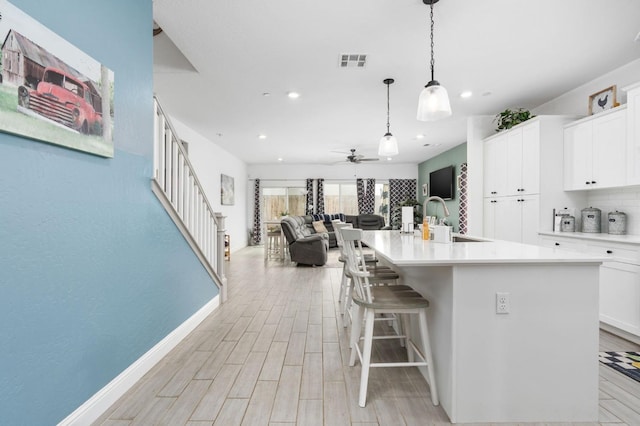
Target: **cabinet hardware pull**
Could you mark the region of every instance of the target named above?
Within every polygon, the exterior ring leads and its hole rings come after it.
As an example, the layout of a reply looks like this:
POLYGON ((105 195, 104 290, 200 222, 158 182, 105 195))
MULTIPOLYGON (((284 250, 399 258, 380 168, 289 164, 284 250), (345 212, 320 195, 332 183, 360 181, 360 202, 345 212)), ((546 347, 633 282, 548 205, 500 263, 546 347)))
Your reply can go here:
POLYGON ((591 184, 595 184, 598 182, 594 181, 591 181, 591 184))
POLYGON ((614 252, 611 250, 606 250, 607 255, 608 254, 612 254, 614 252))
POLYGON ((555 246, 560 246, 560 243, 556 242, 555 241, 555 246))
POLYGON ((586 181, 585 184, 588 185, 591 183, 588 181, 586 181))

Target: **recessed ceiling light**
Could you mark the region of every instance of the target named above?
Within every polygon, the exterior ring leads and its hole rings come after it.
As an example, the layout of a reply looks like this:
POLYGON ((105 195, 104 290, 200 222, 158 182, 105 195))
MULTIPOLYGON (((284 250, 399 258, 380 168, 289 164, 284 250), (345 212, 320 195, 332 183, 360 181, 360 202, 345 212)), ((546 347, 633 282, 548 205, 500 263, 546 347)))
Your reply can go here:
POLYGON ((268 137, 264 134, 259 134, 258 137, 260 139, 265 139, 268 137))
POLYGON ((392 161, 392 157, 387 157, 387 161, 392 161))
POLYGON ((297 92, 289 92, 288 91, 287 96, 292 99, 296 99, 300 97, 300 94, 297 92))
POLYGON ((471 97, 473 93, 470 91, 463 91, 460 95, 461 98, 467 98, 471 97))
POLYGON ((281 158, 280 156, 277 160, 278 162, 282 162, 283 160, 282 156, 281 158))
POLYGON ((416 139, 422 139, 426 136, 423 134, 418 134, 417 136, 416 134, 416 139))

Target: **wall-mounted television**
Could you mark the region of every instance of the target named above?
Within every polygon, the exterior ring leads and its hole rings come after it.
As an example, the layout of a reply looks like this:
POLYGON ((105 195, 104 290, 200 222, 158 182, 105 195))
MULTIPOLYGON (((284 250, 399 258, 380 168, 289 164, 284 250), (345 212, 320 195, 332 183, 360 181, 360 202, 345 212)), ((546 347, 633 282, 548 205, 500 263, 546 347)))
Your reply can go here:
POLYGON ((431 172, 429 175, 429 196, 438 196, 446 200, 454 199, 455 168, 453 165, 431 172))

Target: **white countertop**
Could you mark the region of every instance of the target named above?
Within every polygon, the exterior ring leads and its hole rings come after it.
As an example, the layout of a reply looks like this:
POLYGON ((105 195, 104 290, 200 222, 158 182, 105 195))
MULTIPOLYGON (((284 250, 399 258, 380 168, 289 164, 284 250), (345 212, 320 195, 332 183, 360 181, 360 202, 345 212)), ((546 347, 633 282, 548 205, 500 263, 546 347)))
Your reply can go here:
POLYGON ((640 244, 640 235, 613 235, 606 233, 594 233, 572 232, 562 232, 544 231, 540 231, 539 235, 571 238, 585 240, 589 240, 633 244, 640 244))
POLYGON ((557 249, 504 241, 459 242, 451 243, 438 243, 431 241, 425 241, 410 234, 403 234, 398 231, 363 231, 363 242, 377 251, 378 255, 395 265, 402 266, 473 264, 494 264, 553 263, 600 263, 606 259, 602 257, 557 249))

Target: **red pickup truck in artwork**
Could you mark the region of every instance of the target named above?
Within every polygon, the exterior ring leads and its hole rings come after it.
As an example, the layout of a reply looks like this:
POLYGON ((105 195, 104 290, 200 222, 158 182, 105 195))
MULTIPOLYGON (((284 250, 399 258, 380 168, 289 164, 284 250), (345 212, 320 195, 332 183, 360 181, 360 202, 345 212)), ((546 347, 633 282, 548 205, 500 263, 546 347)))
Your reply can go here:
POLYGON ((42 80, 37 83, 36 90, 21 85, 18 90, 18 102, 19 106, 33 111, 40 115, 84 134, 93 134, 102 135, 102 113, 95 110, 101 108, 101 101, 98 95, 85 83, 57 68, 47 67, 44 71, 42 80))

